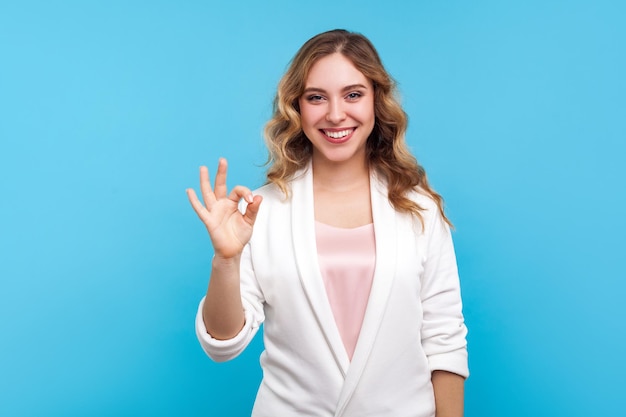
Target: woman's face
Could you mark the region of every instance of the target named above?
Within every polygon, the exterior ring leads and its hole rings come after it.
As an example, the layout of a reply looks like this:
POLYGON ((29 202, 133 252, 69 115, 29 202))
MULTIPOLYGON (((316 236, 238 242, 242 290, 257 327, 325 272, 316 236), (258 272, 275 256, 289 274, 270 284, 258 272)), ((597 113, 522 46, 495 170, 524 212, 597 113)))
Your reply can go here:
POLYGON ((299 101, 302 129, 313 146, 313 159, 320 158, 333 163, 347 162, 366 157, 366 141, 373 129, 375 121, 374 100, 374 91, 372 83, 355 67, 349 59, 338 52, 318 60, 311 68, 305 83, 305 90, 299 101))

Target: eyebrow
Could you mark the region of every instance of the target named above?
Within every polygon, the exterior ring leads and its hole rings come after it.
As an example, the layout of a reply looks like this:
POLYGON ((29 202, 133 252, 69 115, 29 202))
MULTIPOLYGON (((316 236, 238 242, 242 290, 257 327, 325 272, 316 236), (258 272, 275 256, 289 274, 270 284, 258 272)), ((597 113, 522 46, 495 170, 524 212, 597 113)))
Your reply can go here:
MULTIPOLYGON (((359 89, 368 89, 368 87, 362 84, 352 84, 342 88, 342 92, 346 92, 350 90, 359 89)), ((304 93, 318 92, 325 93, 326 93, 326 90, 316 87, 309 87, 305 88, 304 93)))

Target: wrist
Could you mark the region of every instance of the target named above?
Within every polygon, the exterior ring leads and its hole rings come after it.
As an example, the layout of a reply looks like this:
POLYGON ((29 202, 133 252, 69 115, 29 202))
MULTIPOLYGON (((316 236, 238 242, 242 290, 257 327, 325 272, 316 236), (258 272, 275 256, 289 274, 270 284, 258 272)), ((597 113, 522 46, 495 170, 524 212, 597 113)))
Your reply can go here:
POLYGON ((214 255, 212 260, 212 264, 213 268, 220 269, 230 269, 234 267, 239 267, 241 255, 237 255, 232 257, 225 257, 218 255, 214 255))

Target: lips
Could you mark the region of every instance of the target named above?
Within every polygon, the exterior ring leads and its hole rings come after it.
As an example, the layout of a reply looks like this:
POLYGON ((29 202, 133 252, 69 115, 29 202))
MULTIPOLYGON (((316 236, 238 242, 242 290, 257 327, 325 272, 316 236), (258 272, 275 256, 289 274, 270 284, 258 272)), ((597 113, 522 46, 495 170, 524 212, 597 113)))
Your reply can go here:
POLYGON ((334 129, 330 130, 326 129, 320 129, 320 131, 326 139, 328 141, 336 144, 343 143, 349 140, 356 128, 349 128, 345 129, 334 129))

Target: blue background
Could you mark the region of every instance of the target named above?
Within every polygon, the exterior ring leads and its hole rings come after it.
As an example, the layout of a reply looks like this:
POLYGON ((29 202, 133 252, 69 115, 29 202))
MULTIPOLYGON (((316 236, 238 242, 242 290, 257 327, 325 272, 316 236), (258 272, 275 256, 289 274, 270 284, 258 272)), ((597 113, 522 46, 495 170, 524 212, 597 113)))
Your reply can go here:
POLYGON ((212 364, 196 343, 193 324, 197 303, 205 291, 212 252, 207 234, 186 201, 185 187, 197 187, 197 168, 225 155, 231 164, 229 184, 261 185, 266 154, 261 137, 277 82, 300 44, 316 33, 338 27, 359 31, 371 38, 399 85, 410 123, 408 141, 446 201, 453 222, 469 335, 471 376, 466 385, 466 417, 622 415, 626 407, 625 384, 626 276, 624 269, 626 146, 626 7, 622 1, 428 1, 402 2, 321 0, 316 2, 190 1, 1 1, 0 15, 0 416, 243 416, 249 414, 259 379, 260 338, 239 358, 227 364, 212 364))

